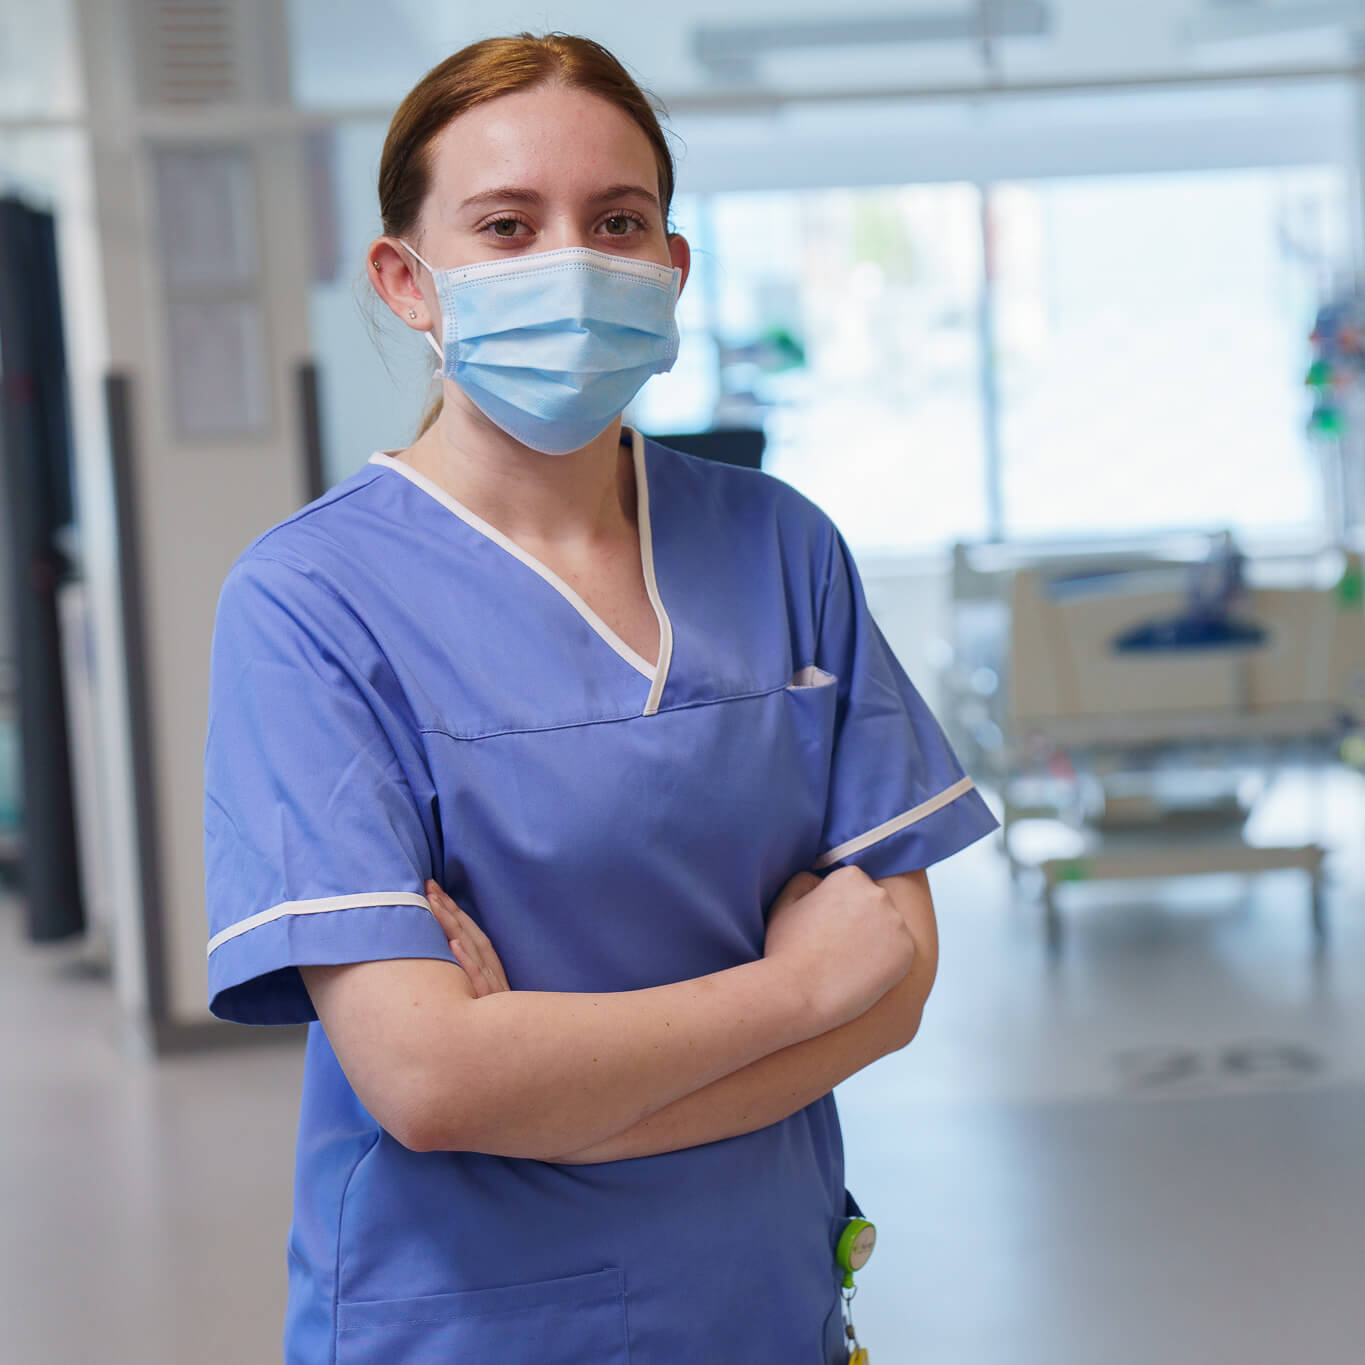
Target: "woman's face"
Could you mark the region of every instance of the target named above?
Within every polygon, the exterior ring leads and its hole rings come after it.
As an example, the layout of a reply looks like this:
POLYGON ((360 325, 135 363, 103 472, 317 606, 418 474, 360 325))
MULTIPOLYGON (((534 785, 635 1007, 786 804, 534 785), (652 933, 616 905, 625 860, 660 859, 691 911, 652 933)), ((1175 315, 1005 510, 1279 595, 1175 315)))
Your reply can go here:
MULTIPOLYGON (((569 247, 582 247, 683 269, 685 279, 690 257, 685 239, 668 234, 658 194, 658 168, 650 142, 636 122, 609 101, 582 90, 547 86, 501 96, 459 115, 438 136, 432 146, 430 189, 411 243, 436 269, 569 247)), ((440 316, 430 276, 400 252, 431 316, 440 316)))

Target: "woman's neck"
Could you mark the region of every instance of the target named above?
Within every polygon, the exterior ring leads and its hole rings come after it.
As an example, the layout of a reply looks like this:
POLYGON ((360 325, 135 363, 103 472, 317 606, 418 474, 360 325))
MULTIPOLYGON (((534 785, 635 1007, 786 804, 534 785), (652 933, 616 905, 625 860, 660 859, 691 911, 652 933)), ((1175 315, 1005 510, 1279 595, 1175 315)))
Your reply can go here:
POLYGON ((636 509, 634 465, 629 445, 622 445, 619 418, 582 450, 563 455, 549 455, 529 450, 481 415, 464 412, 464 404, 449 394, 438 420, 399 456, 440 486, 460 503, 518 543, 568 549, 606 544, 634 531, 636 509))

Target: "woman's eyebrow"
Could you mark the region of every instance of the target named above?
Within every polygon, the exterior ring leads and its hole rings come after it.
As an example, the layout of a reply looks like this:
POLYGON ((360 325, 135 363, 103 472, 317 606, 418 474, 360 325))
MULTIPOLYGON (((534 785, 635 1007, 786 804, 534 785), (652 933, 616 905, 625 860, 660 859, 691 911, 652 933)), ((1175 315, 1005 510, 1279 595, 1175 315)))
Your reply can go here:
POLYGON ((596 204, 626 198, 637 198, 647 200, 653 207, 658 208, 658 199, 656 194, 641 186, 629 184, 621 184, 609 187, 589 197, 589 202, 596 204))
MULTIPOLYGON (((544 202, 543 197, 538 191, 529 188, 516 186, 502 186, 479 192, 464 199, 458 206, 458 211, 498 202, 538 205, 544 202)), ((589 195, 587 202, 597 204, 628 198, 642 199, 658 209, 658 195, 642 186, 630 184, 618 184, 589 195)))
POLYGON ((461 211, 467 208, 494 202, 511 202, 533 204, 542 203, 542 195, 531 189, 513 186, 504 186, 482 191, 468 197, 461 202, 458 207, 461 211))

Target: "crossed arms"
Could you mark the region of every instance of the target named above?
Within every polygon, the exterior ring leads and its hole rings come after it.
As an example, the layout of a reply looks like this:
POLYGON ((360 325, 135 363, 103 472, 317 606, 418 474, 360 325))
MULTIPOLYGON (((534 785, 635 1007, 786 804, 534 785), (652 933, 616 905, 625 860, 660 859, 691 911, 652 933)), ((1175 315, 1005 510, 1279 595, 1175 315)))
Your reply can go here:
POLYGON ((758 1130, 795 1113, 868 1064, 911 1041, 936 975, 939 943, 927 875, 920 870, 873 881, 854 866, 818 878, 804 873, 790 881, 771 911, 764 958, 703 977, 644 990, 600 994, 509 991, 490 943, 433 883, 426 893, 461 965, 425 958, 299 968, 318 1014, 352 1087, 378 1122, 413 1150, 469 1150, 581 1165, 657 1154, 758 1130))

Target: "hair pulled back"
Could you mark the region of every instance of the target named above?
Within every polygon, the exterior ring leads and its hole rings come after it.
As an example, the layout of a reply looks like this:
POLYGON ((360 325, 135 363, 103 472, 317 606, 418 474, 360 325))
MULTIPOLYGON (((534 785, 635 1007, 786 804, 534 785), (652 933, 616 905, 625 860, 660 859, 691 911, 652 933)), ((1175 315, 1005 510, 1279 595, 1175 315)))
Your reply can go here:
MULTIPOLYGON (((485 39, 466 46, 430 70, 405 97, 391 120, 380 161, 378 191, 383 234, 402 238, 412 234, 431 185, 431 144, 454 118, 477 105, 506 94, 553 84, 586 91, 609 101, 634 120, 650 140, 657 164, 660 207, 666 224, 676 181, 672 154, 651 100, 612 53, 590 38, 555 32, 540 36, 525 32, 516 35, 485 39)), ((427 430, 439 416, 442 401, 439 395, 424 415, 418 434, 427 430)))

